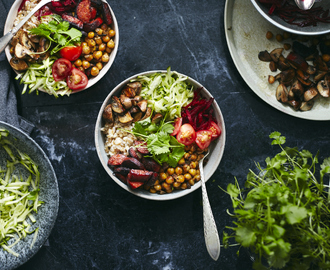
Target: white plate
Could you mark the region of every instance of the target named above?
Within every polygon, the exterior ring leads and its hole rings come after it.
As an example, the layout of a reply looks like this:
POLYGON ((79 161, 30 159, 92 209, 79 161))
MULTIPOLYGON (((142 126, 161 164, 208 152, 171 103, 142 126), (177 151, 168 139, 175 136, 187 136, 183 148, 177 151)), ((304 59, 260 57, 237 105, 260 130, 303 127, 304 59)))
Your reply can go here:
MULTIPOLYGON (((196 190, 201 186, 201 181, 198 182, 189 189, 183 190, 175 190, 171 193, 161 195, 152 193, 142 189, 133 190, 117 178, 107 164, 109 158, 108 157, 104 149, 105 137, 101 130, 104 125, 102 114, 105 108, 110 102, 111 97, 114 95, 118 95, 120 91, 125 85, 138 76, 147 75, 160 72, 165 73, 167 72, 163 70, 156 70, 152 71, 144 72, 133 76, 125 80, 115 87, 109 94, 104 101, 99 111, 95 128, 95 134, 94 132, 95 140, 96 150, 100 160, 105 170, 114 181, 124 189, 135 195, 146 199, 155 200, 172 200, 186 195, 196 190)), ((215 117, 222 131, 220 138, 212 142, 210 146, 210 155, 207 157, 208 161, 204 168, 205 180, 210 179, 218 167, 222 158, 224 150, 226 134, 223 116, 215 99, 212 106, 213 108, 215 117)), ((187 81, 193 85, 195 90, 202 87, 204 88, 200 91, 202 96, 208 99, 213 96, 198 82, 188 77, 187 81)))
POLYGON ((272 74, 269 68, 269 63, 263 62, 258 59, 258 52, 265 50, 270 51, 278 47, 283 47, 283 45, 275 40, 277 39, 266 40, 266 32, 271 31, 275 34, 284 32, 266 21, 257 11, 249 0, 227 0, 225 6, 224 23, 227 42, 233 61, 242 77, 251 89, 263 100, 270 105, 282 112, 299 118, 313 120, 330 120, 330 99, 320 98, 316 100, 313 108, 309 111, 303 112, 294 110, 289 106, 278 102, 275 96, 275 93, 278 82, 272 85, 268 83, 268 75, 272 74))
MULTIPOLYGON (((105 0, 101 0, 107 3, 110 9, 110 11, 112 16, 113 22, 111 25, 111 28, 116 31, 115 32, 114 40, 115 46, 109 56, 109 62, 102 68, 97 76, 93 78, 89 79, 87 86, 83 89, 79 91, 72 91, 71 95, 72 94, 80 92, 86 90, 92 86, 96 83, 105 75, 112 65, 116 56, 118 50, 119 42, 119 33, 118 24, 115 15, 110 6, 105 0)), ((11 29, 13 26, 14 21, 18 11, 18 9, 22 1, 23 0, 16 0, 13 4, 8 14, 4 28, 4 34, 8 33, 11 29)), ((9 47, 8 45, 5 50, 5 51, 8 61, 12 58, 9 47)), ((38 89, 41 91, 45 92, 47 92, 42 89, 38 89)))
MULTIPOLYGON (((32 228, 40 227, 39 229, 35 244, 30 249, 30 247, 34 234, 28 235, 12 248, 12 249, 21 256, 17 257, 3 250, 0 246, 0 270, 9 270, 14 269, 28 261, 32 256, 38 252, 49 236, 55 223, 57 217, 59 204, 59 193, 56 175, 52 166, 47 156, 37 143, 25 133, 13 126, 0 121, 0 127, 8 130, 10 134, 8 138, 22 153, 26 153, 38 166, 40 174, 40 200, 45 202, 40 207, 37 214, 33 213, 36 219, 36 223, 32 224, 32 228)), ((0 148, 0 165, 5 167, 5 160, 8 156, 2 146, 0 148)))

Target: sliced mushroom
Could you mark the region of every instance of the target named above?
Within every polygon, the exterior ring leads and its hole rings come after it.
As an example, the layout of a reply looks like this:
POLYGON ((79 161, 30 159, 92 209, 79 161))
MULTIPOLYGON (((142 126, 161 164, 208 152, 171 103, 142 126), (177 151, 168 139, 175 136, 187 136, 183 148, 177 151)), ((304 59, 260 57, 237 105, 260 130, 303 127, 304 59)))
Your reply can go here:
POLYGON ((34 43, 29 39, 27 33, 25 31, 21 31, 23 32, 20 32, 19 39, 20 44, 25 47, 31 50, 31 49, 35 49, 36 47, 34 43))
POLYGON ((273 61, 272 60, 269 64, 269 67, 272 72, 278 71, 277 70, 277 66, 275 62, 273 61))
POLYGON ((294 96, 301 97, 299 96, 303 95, 304 91, 304 89, 302 85, 299 80, 295 79, 293 83, 290 90, 291 91, 296 95, 294 96))
POLYGON ((156 113, 152 118, 151 122, 155 124, 159 123, 163 118, 163 115, 159 113, 156 113))
POLYGON ((281 85, 280 83, 276 90, 276 96, 277 100, 283 103, 289 102, 288 101, 288 91, 285 85, 281 83, 281 85))
POLYGON ((282 71, 289 69, 291 66, 289 62, 287 60, 283 55, 280 55, 280 56, 277 63, 277 68, 282 71))
POLYGON ((143 100, 143 98, 141 96, 137 95, 134 97, 134 99, 137 103, 143 100))
POLYGON ((313 63, 317 70, 326 71, 328 71, 328 67, 326 63, 325 63, 320 55, 319 55, 314 59, 313 63))
POLYGON ((305 74, 302 70, 297 70, 296 73, 297 76, 301 78, 301 79, 305 81, 309 79, 310 75, 309 77, 309 74, 305 74))
POLYGON ((118 97, 114 96, 113 96, 111 101, 112 109, 115 112, 119 114, 123 113, 125 110, 118 97))
POLYGON ((130 109, 132 106, 132 102, 130 98, 125 95, 120 95, 120 99, 121 103, 125 108, 126 109, 130 109))
POLYGON ((132 106, 129 111, 130 111, 131 115, 132 114, 139 112, 140 112, 140 111, 139 107, 135 106, 132 106))
POLYGON ((329 86, 327 81, 323 80, 322 80, 320 81, 319 81, 317 85, 317 89, 321 96, 325 97, 329 97, 330 91, 329 86))
POLYGON ((145 114, 141 120, 143 120, 151 116, 152 110, 150 107, 148 107, 145 114))
POLYGON ((146 112, 147 108, 148 102, 147 100, 143 100, 139 102, 138 101, 137 105, 140 109, 142 112, 146 112))
POLYGON ((113 120, 113 116, 111 104, 108 104, 105 108, 102 115, 103 119, 109 122, 113 122, 114 118, 113 120))
POLYGON ((313 99, 317 96, 318 96, 318 92, 316 88, 314 87, 312 87, 310 88, 304 92, 303 98, 305 102, 307 102, 313 99))
POLYGON ((306 73, 308 73, 310 75, 314 75, 315 74, 317 70, 314 66, 310 65, 309 65, 306 71, 306 73))
POLYGON ((136 95, 139 95, 141 91, 142 85, 141 83, 137 81, 137 82, 130 83, 126 84, 131 88, 134 89, 136 95))
POLYGON ((15 47, 15 56, 20 59, 25 57, 27 55, 32 56, 33 54, 33 52, 27 48, 23 46, 19 43, 17 43, 15 47))
POLYGON ((311 101, 306 102, 308 101, 304 101, 301 103, 300 110, 304 111, 308 111, 311 110, 314 104, 314 100, 309 100, 311 101))
POLYGON ((301 105, 301 101, 293 99, 294 100, 290 100, 287 102, 294 110, 298 110, 299 109, 301 105))
POLYGON ((278 62, 280 56, 281 56, 284 49, 282 48, 276 48, 278 49, 274 49, 270 54, 271 59, 275 62, 278 62))
POLYGON ((121 123, 125 124, 133 121, 133 118, 129 112, 126 112, 126 113, 122 115, 118 115, 118 119, 121 123))
POLYGON ((314 77, 314 81, 317 82, 324 78, 324 76, 328 73, 325 71, 317 71, 314 77))
POLYGON ((296 78, 303 84, 301 85, 308 86, 312 85, 312 81, 310 80, 304 80, 299 77, 296 78))
POLYGON ((48 39, 44 37, 41 37, 38 44, 39 44, 38 51, 39 52, 43 52, 47 51, 50 45, 50 43, 48 39))
POLYGON ((259 52, 258 56, 259 60, 266 62, 270 62, 272 59, 268 51, 267 50, 259 52))
POLYGON ((38 44, 40 40, 40 36, 36 35, 30 35, 29 38, 33 43, 37 43, 38 44))
POLYGON ((136 94, 134 89, 128 86, 127 86, 122 90, 121 94, 126 96, 130 98, 134 98, 136 94))
POLYGON ((291 84, 294 79, 296 74, 294 69, 287 69, 289 70, 285 70, 280 73, 281 79, 281 83, 286 84, 284 85, 288 85, 291 84))
POLYGON ((12 59, 11 57, 10 64, 14 70, 19 71, 24 71, 29 68, 28 67, 27 63, 22 59, 19 59, 15 57, 13 57, 12 59))
POLYGON ((134 123, 141 120, 142 116, 142 112, 138 112, 134 114, 133 117, 133 121, 134 123))

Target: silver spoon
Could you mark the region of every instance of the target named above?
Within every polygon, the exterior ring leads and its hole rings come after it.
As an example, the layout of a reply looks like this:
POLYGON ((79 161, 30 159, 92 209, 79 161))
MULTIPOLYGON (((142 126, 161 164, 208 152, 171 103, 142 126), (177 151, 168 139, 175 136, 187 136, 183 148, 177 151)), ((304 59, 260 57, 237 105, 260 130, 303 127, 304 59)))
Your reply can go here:
POLYGON ((48 3, 52 1, 50 0, 42 0, 35 8, 24 17, 16 27, 14 27, 6 34, 1 38, 0 39, 0 53, 5 49, 8 44, 12 39, 18 31, 30 18, 36 12, 43 6, 48 3))
POLYGON ((299 8, 303 10, 307 10, 311 8, 314 5, 315 1, 316 0, 295 0, 296 4, 299 8))
POLYGON ((199 162, 199 167, 201 179, 202 190, 203 212, 204 234, 205 241, 208 252, 212 259, 216 261, 219 257, 220 253, 220 242, 218 233, 215 221, 213 215, 211 207, 209 201, 206 189, 204 174, 203 163, 204 158, 209 154, 209 150, 205 155, 199 162))

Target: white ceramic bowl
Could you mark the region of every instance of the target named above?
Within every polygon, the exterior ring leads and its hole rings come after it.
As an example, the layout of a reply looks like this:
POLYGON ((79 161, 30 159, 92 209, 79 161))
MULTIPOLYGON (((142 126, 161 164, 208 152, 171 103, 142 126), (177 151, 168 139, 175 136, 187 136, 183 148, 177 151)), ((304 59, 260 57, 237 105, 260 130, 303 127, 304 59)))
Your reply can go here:
MULTIPOLYGON (((268 8, 263 5, 257 0, 251 0, 252 3, 259 13, 268 21, 277 27, 285 31, 296 34, 305 35, 318 35, 325 34, 330 32, 330 23, 318 23, 317 26, 313 26, 301 27, 287 23, 277 16, 268 14, 269 8, 268 8)), ((321 2, 316 2, 313 7, 323 7, 325 10, 330 9, 330 1, 326 0, 322 0, 321 2)))
MULTIPOLYGON (((89 79, 87 86, 83 89, 79 91, 73 91, 71 94, 77 93, 85 90, 89 88, 99 81, 108 71, 112 65, 116 56, 118 50, 119 42, 119 33, 118 24, 115 15, 110 6, 105 0, 101 0, 104 2, 108 4, 112 16, 113 22, 110 27, 115 30, 116 35, 115 33, 114 40, 115 46, 111 53, 110 54, 109 58, 109 62, 102 68, 97 76, 93 78, 89 79)), ((18 12, 19 7, 22 2, 22 0, 16 0, 13 4, 9 12, 5 23, 4 30, 4 34, 8 33, 12 28, 13 26, 14 21, 18 12)), ((9 62, 12 57, 9 50, 10 50, 8 45, 5 50, 6 56, 9 62)), ((45 92, 43 89, 39 89, 40 91, 44 91, 45 92)))
MULTIPOLYGON (((101 130, 104 125, 104 122, 102 118, 102 114, 105 108, 110 102, 112 96, 117 96, 122 88, 133 79, 142 75, 149 75, 155 73, 166 73, 166 70, 155 70, 153 71, 144 72, 133 76, 123 81, 112 90, 106 98, 103 103, 98 114, 94 133, 95 139, 96 150, 100 160, 105 170, 114 181, 124 189, 135 195, 146 199, 163 201, 161 200, 172 200, 186 195, 201 187, 201 182, 198 182, 189 189, 183 190, 175 190, 171 193, 160 195, 151 193, 148 191, 141 189, 137 189, 133 190, 117 178, 107 164, 109 158, 104 149, 105 137, 101 130)), ((210 153, 208 157, 208 162, 204 168, 204 172, 206 181, 211 178, 218 167, 222 158, 224 150, 226 134, 223 116, 217 103, 214 101, 212 105, 216 119, 222 131, 221 136, 210 144, 210 153)), ((194 86, 195 89, 203 87, 201 95, 208 99, 213 96, 198 82, 188 77, 187 81, 194 86)))

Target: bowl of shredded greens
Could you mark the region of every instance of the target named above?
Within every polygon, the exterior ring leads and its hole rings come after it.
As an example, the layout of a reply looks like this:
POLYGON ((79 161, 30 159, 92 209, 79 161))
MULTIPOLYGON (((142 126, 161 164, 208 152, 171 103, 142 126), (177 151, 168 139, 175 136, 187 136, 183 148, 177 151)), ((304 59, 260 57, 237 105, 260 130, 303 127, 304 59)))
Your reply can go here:
MULTIPOLYGON (((209 91, 198 82, 191 78, 168 68, 167 70, 156 70, 139 73, 124 80, 111 91, 104 101, 99 111, 94 133, 96 150, 102 165, 111 178, 121 187, 134 195, 151 200, 170 200, 184 196, 196 190, 202 185, 199 179, 190 185, 185 183, 173 184, 169 181, 172 185, 164 190, 160 190, 155 187, 153 177, 157 171, 156 181, 163 182, 160 178, 163 172, 168 172, 168 167, 175 168, 186 166, 179 164, 189 151, 177 136, 173 135, 177 120, 187 114, 186 108, 191 104, 196 104, 188 114, 190 119, 199 117, 202 121, 197 126, 206 126, 202 129, 207 129, 207 121, 217 122, 219 133, 211 142, 208 147, 210 151, 207 161, 204 165, 204 174, 206 180, 210 179, 217 169, 223 156, 226 136, 224 120, 218 104, 209 91), (132 165, 125 162, 118 166, 112 167, 126 155, 130 162, 133 157, 143 162, 142 170, 130 171, 131 174, 126 175, 127 170, 124 166, 133 167, 139 163, 135 160, 136 164, 132 165), (133 103, 138 101, 147 103, 147 109, 145 113, 133 106, 121 113, 116 114, 119 106, 133 103), (145 159, 158 163, 151 168, 145 163, 145 159), (142 143, 148 149, 147 153, 140 151, 142 143), (137 83, 141 85, 141 89, 131 90, 137 83), (112 122, 104 118, 106 115, 115 118, 112 122), (122 96, 131 95, 132 91, 137 91, 130 98, 122 96), (132 148, 141 154, 136 156, 132 148), (152 177, 148 178, 149 171, 153 172, 152 177), (139 177, 145 180, 136 181, 139 177), (132 139, 131 134, 137 136, 132 139), (132 175, 137 176, 136 180, 132 175), (202 117, 207 115, 207 119, 202 117)), ((178 183, 180 176, 179 169, 172 176, 178 183)), ((197 134, 197 127, 192 123, 197 134)), ((186 123, 183 119, 182 126, 186 123)), ((196 145, 195 141, 190 145, 196 145)), ((200 172, 196 167, 197 174, 200 172)))
POLYGON ((57 180, 55 173, 51 164, 45 153, 38 144, 25 133, 11 125, 0 121, 0 229, 1 233, 0 238, 0 269, 5 270, 14 269, 26 262, 40 249, 49 236, 56 220, 58 211, 59 195, 57 180))

